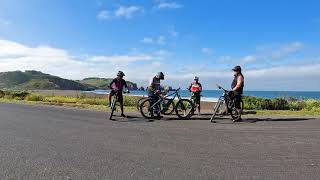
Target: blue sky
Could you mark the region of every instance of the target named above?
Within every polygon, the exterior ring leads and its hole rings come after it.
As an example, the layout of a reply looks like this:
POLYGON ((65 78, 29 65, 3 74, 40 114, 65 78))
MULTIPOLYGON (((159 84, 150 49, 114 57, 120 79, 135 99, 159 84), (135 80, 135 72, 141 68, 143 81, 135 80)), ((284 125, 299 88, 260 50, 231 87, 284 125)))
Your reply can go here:
POLYGON ((90 76, 111 77, 120 69, 126 72, 127 79, 135 81, 144 86, 149 78, 157 71, 164 71, 166 75, 166 84, 176 86, 185 86, 190 83, 194 75, 199 75, 206 89, 214 89, 216 82, 228 86, 232 76, 230 69, 235 65, 242 65, 246 76, 246 90, 319 90, 320 86, 318 82, 320 63, 320 2, 311 0, 300 1, 288 0, 241 0, 237 1, 226 0, 222 1, 214 0, 191 1, 173 0, 30 0, 1 0, 0 5, 0 71, 7 71, 33 69, 72 79, 79 79, 90 76))

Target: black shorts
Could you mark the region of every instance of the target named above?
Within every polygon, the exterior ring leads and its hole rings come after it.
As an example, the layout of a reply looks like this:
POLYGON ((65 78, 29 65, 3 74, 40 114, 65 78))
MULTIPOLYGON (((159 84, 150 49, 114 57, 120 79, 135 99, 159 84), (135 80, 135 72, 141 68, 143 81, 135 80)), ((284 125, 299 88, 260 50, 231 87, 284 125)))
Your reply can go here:
MULTIPOLYGON (((123 102, 123 93, 121 92, 119 92, 117 96, 118 96, 118 102, 124 103, 123 102)), ((113 96, 115 95, 117 91, 111 90, 110 95, 113 96)))

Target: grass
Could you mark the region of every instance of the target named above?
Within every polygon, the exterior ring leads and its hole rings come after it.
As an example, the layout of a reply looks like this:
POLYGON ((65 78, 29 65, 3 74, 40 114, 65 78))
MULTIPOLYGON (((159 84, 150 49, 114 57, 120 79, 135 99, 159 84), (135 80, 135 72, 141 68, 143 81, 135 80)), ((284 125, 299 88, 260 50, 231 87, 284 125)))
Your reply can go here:
POLYGON ((282 110, 255 110, 256 115, 260 115, 264 116, 262 115, 273 116, 320 116, 320 112, 305 111, 301 110, 303 111, 298 111, 282 110))
MULTIPOLYGON (((84 94, 78 95, 74 97, 58 96, 45 96, 37 93, 22 91, 0 91, 0 102, 14 103, 25 104, 38 104, 71 107, 96 110, 102 110, 106 111, 111 109, 107 106, 109 103, 106 97, 102 98, 89 98, 84 94)), ((250 111, 257 115, 273 115, 296 116, 320 116, 320 101, 311 99, 299 101, 294 99, 285 99, 281 98, 271 99, 272 100, 267 99, 251 97, 244 97, 245 111, 250 111)), ((139 98, 139 97, 128 96, 124 96, 124 104, 126 112, 136 112, 136 104, 139 98)))

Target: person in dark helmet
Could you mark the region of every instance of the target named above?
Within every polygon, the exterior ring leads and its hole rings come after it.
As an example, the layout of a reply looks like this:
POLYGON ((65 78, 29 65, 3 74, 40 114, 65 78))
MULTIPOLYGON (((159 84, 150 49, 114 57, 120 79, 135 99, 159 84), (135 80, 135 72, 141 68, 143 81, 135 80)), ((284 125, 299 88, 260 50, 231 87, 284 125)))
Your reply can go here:
POLYGON ((153 77, 152 77, 149 83, 148 90, 148 96, 155 96, 153 95, 161 93, 161 82, 159 81, 164 80, 164 76, 163 72, 159 72, 153 77))
MULTIPOLYGON (((127 89, 128 89, 128 87, 126 81, 122 78, 126 75, 121 71, 118 71, 117 76, 115 79, 113 79, 109 86, 110 86, 111 92, 110 92, 108 97, 109 99, 109 106, 111 106, 111 102, 112 96, 114 96, 118 91, 118 101, 120 104, 121 116, 123 117, 127 117, 124 115, 123 100, 123 92, 124 88, 127 89)), ((128 91, 129 93, 129 90, 128 91)))
POLYGON ((231 86, 233 93, 233 98, 235 98, 235 104, 237 111, 237 112, 239 115, 240 116, 236 119, 234 119, 234 122, 238 122, 242 121, 241 117, 242 111, 241 105, 242 97, 244 86, 244 77, 242 73, 242 68, 239 66, 235 66, 232 70, 234 73, 234 79, 231 85, 231 86))
POLYGON ((157 102, 159 100, 159 96, 158 95, 162 96, 161 95, 161 80, 164 80, 164 74, 163 72, 159 72, 155 74, 156 75, 152 77, 149 82, 148 91, 148 97, 152 99, 153 102, 157 102))

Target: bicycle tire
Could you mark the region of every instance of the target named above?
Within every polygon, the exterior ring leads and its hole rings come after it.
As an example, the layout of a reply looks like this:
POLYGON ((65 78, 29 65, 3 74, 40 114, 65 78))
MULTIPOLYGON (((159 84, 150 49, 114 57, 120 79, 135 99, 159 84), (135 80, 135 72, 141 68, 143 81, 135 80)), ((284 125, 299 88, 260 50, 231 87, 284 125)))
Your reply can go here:
POLYGON ((181 101, 180 99, 176 105, 175 111, 177 116, 178 116, 179 119, 190 119, 194 113, 194 107, 192 101, 188 99, 181 99, 181 101), (179 111, 180 111, 180 105, 182 110, 182 111, 186 111, 187 113, 183 113, 183 115, 181 115, 179 111), (187 106, 183 103, 187 103, 188 108, 190 108, 189 112, 188 113, 187 111, 185 106, 187 106))
POLYGON ((111 111, 110 115, 109 120, 114 120, 112 118, 115 110, 116 110, 117 97, 114 97, 111 104, 111 111))
POLYGON ((140 112, 143 117, 147 119, 159 118, 160 117, 160 113, 156 113, 158 114, 155 116, 154 115, 153 109, 151 109, 151 108, 153 101, 153 100, 149 98, 141 102, 140 107, 140 112), (145 111, 146 109, 146 113, 145 111))
MULTIPOLYGON (((235 105, 233 102, 233 106, 231 110, 230 108, 230 114, 232 118, 232 119, 236 119, 239 118, 239 114, 238 116, 235 112, 232 111, 235 110, 236 110, 235 105)), ((241 107, 241 111, 243 111, 244 105, 244 103, 242 99, 240 103, 241 107)), ((241 113, 240 116, 241 118, 241 113)))
POLYGON ((141 98, 137 101, 136 106, 137 110, 140 111, 140 106, 142 101, 146 99, 148 99, 144 97, 142 98, 141 98))
POLYGON ((166 115, 171 115, 174 111, 175 110, 175 106, 174 102, 169 99, 164 99, 172 102, 170 103, 169 108, 168 107, 166 112, 165 110, 166 109, 162 107, 161 110, 161 114, 166 115), (171 110, 170 108, 171 106, 171 110))

